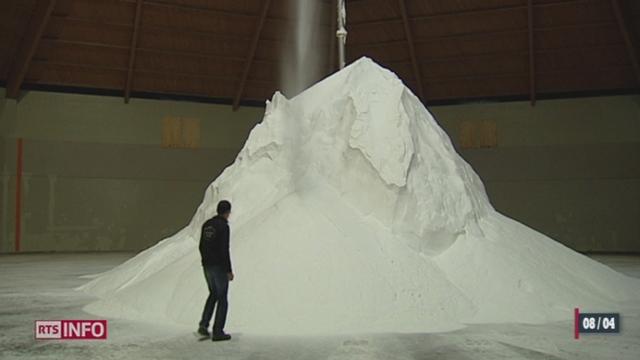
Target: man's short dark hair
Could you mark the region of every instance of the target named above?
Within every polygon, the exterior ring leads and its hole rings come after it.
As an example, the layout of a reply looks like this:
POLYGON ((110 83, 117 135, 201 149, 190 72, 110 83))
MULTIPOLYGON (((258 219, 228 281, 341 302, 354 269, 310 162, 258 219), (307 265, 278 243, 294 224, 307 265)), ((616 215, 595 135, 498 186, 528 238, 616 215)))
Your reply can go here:
POLYGON ((231 211, 231 204, 229 201, 225 200, 221 200, 217 205, 217 214, 222 215, 231 211))

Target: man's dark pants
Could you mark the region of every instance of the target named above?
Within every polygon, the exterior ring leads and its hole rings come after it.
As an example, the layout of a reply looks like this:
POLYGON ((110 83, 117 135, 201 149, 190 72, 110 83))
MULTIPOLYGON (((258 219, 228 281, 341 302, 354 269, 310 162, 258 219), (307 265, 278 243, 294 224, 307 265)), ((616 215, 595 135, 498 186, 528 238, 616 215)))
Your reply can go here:
POLYGON ((222 334, 226 320, 228 305, 227 297, 229 281, 227 271, 221 266, 204 265, 203 268, 209 291, 209 295, 206 301, 199 326, 207 329, 212 317, 214 308, 217 302, 215 318, 213 328, 213 334, 222 334))

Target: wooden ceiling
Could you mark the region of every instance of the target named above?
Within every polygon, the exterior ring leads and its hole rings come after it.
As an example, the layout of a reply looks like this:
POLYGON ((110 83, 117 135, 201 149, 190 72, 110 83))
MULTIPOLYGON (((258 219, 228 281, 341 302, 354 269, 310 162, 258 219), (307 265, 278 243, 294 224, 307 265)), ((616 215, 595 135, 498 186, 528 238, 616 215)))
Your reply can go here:
MULTIPOLYGON (((7 96, 17 98, 21 89, 43 87, 95 91, 121 95, 125 98, 155 94, 168 97, 184 96, 233 104, 263 103, 278 88, 284 48, 290 41, 285 37, 293 21, 287 0, 3 0, 0 15, 0 78, 7 87, 7 96)), ((640 1, 632 0, 347 0, 347 62, 366 55, 393 71, 427 103, 469 99, 528 98, 534 103, 536 97, 554 94, 637 90, 640 83, 638 43, 640 36, 640 1)), ((315 24, 324 76, 336 70, 334 0, 318 0, 315 24)))

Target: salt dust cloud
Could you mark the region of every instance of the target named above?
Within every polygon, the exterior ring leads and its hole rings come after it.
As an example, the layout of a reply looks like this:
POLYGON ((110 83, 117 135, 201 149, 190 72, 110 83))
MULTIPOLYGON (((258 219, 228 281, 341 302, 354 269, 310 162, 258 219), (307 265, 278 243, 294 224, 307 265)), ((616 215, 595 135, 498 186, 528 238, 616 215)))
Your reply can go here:
POLYGON ((284 41, 281 48, 280 65, 280 84, 283 92, 287 97, 292 98, 317 81, 323 74, 323 68, 327 56, 326 49, 323 45, 326 41, 329 32, 320 25, 327 12, 318 0, 297 0, 286 2, 290 15, 291 21, 287 22, 283 36, 284 41))

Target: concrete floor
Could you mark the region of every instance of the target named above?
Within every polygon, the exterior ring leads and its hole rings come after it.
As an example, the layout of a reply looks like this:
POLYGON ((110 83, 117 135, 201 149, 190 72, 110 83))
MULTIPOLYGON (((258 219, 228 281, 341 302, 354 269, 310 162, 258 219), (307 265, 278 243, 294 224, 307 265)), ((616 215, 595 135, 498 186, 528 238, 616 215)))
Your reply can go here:
MULTIPOLYGON (((96 317, 82 311, 82 306, 93 299, 72 289, 88 280, 80 277, 109 269, 133 255, 125 253, 71 254, 0 255, 0 358, 4 360, 17 359, 279 359, 535 359, 640 359, 640 314, 622 314, 624 326, 621 334, 582 336, 580 340, 573 340, 573 322, 565 322, 534 326, 517 324, 474 325, 454 332, 434 334, 388 334, 303 338, 261 337, 233 333, 234 339, 227 343, 197 342, 191 333, 194 329, 172 326, 161 326, 109 318, 109 339, 105 341, 34 341, 33 321, 49 319, 95 319, 96 317)), ((640 257, 622 256, 597 256, 597 260, 632 276, 640 277, 640 257)))

